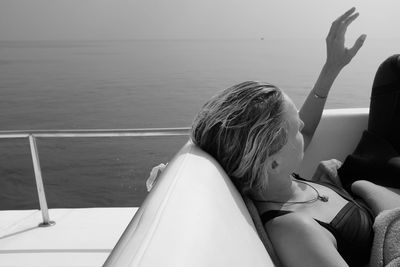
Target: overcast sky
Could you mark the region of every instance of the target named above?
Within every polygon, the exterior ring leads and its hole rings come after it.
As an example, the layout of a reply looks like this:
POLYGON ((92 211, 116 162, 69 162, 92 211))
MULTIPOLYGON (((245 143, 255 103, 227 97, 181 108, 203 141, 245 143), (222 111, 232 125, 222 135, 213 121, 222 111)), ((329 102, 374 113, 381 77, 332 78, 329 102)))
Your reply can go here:
POLYGON ((216 38, 220 39, 235 38, 317 38, 326 37, 331 21, 354 5, 360 13, 360 17, 352 24, 348 32, 349 38, 354 38, 362 33, 366 33, 369 38, 400 38, 400 0, 361 0, 357 1, 345 0, 325 1, 317 0, 185 0, 0 0, 0 40, 47 40, 82 39, 86 40, 131 39, 181 39, 216 38))

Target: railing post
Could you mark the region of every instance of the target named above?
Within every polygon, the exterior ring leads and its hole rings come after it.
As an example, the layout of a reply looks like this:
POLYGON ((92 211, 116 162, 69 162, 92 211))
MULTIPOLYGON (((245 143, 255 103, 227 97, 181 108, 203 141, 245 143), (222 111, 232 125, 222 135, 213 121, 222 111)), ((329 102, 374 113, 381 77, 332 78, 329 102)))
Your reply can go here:
POLYGON ((38 225, 41 227, 45 227, 54 225, 55 223, 54 221, 50 221, 45 193, 42 176, 41 171, 38 151, 35 138, 31 133, 29 136, 29 141, 31 150, 31 154, 32 158, 37 188, 40 207, 40 208, 42 212, 43 222, 38 225))

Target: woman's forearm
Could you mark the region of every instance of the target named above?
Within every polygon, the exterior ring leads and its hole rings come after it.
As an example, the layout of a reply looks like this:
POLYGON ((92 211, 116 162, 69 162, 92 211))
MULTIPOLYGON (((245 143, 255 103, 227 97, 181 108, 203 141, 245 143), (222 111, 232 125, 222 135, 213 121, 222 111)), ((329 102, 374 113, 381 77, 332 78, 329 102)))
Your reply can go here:
POLYGON ((326 38, 327 50, 327 59, 325 64, 322 69, 320 74, 314 87, 308 96, 299 113, 299 115, 305 124, 302 130, 304 138, 304 148, 306 148, 311 140, 318 125, 325 105, 326 99, 334 81, 342 68, 349 64, 352 59, 357 53, 362 46, 367 36, 364 34, 359 37, 351 48, 346 48, 344 44, 345 42, 345 33, 348 26, 358 17, 359 13, 354 13, 355 8, 351 8, 332 23, 330 30, 326 38))
POLYGON ((320 121, 327 97, 334 81, 340 72, 340 68, 339 68, 325 64, 322 69, 320 74, 313 88, 310 92, 299 112, 300 117, 305 124, 302 130, 305 142, 305 149, 309 143, 320 121))
POLYGON ((371 209, 376 217, 381 211, 388 210, 400 207, 400 196, 399 192, 394 189, 390 189, 373 183, 365 180, 359 180, 354 182, 351 186, 351 191, 356 195, 362 198, 368 206, 371 209))

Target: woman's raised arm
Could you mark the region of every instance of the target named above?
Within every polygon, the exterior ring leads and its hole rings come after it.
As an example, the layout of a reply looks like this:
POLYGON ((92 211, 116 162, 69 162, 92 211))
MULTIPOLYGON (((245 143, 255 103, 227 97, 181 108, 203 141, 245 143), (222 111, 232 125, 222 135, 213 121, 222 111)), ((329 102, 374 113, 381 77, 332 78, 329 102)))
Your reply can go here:
POLYGON ((300 110, 299 115, 305 125, 302 130, 302 133, 304 137, 304 149, 306 149, 313 136, 316 129, 320 121, 323 109, 329 92, 334 81, 340 72, 352 59, 357 53, 365 41, 366 35, 364 34, 359 37, 351 48, 347 48, 344 46, 345 38, 345 33, 349 24, 357 18, 359 14, 354 12, 355 8, 353 7, 334 21, 331 26, 328 36, 326 37, 327 51, 327 59, 314 86, 300 110))

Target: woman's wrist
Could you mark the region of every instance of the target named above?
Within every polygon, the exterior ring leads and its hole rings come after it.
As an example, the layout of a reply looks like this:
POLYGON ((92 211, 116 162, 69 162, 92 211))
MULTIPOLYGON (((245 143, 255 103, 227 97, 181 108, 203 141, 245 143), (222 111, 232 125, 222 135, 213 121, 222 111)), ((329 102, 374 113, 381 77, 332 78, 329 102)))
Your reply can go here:
POLYGON ((323 100, 327 99, 327 95, 322 95, 314 91, 313 94, 315 99, 318 99, 323 100))
POLYGON ((331 88, 334 81, 337 77, 340 72, 341 69, 332 65, 325 63, 323 67, 316 83, 313 90, 314 97, 320 99, 325 99, 327 96, 331 88))
POLYGON ((336 78, 340 72, 343 68, 343 67, 336 65, 335 64, 328 61, 326 61, 322 69, 322 73, 323 71, 326 75, 333 76, 336 78))

